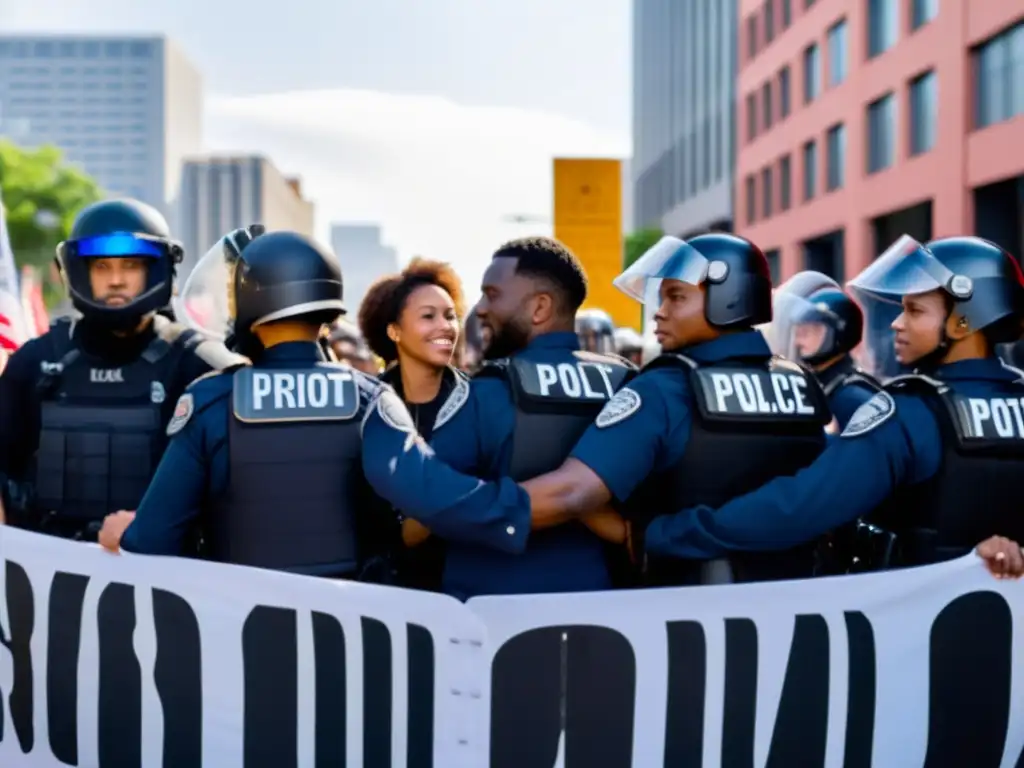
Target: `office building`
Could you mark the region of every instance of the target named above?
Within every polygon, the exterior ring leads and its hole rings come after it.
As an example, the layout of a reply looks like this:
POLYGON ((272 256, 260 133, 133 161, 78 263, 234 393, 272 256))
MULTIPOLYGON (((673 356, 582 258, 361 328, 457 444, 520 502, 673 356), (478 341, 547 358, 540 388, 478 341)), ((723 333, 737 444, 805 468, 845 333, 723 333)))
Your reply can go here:
POLYGON ((289 229, 310 236, 314 235, 314 205, 303 198, 300 180, 285 177, 268 159, 258 156, 188 159, 183 166, 179 203, 181 222, 179 231, 186 253, 181 275, 187 274, 197 259, 202 257, 219 238, 234 229, 259 223, 271 230, 289 229))
POLYGON ((67 159, 83 167, 109 195, 136 197, 170 214, 169 202, 178 188, 182 158, 201 151, 203 98, 201 77, 171 40, 161 37, 90 36, 72 35, 0 35, 0 134, 24 146, 52 144, 62 149, 67 159))
POLYGON ((667 234, 686 235, 707 228, 730 229, 732 217, 736 66, 736 35, 738 0, 635 0, 633 4, 634 99, 633 130, 634 228, 662 228, 667 234))
POLYGON ((1024 7, 1020 3, 942 0, 742 0, 736 209, 737 231, 760 243, 769 253, 777 277, 783 278, 803 269, 817 269, 843 281, 857 274, 905 232, 919 239, 974 233, 994 240, 1016 254, 1020 254, 1024 199, 1024 117, 1024 7))
POLYGON ((376 224, 336 223, 331 225, 331 247, 339 258, 343 270, 345 303, 353 320, 363 299, 372 283, 380 277, 398 271, 399 267, 397 253, 394 248, 383 243, 381 228, 376 224))

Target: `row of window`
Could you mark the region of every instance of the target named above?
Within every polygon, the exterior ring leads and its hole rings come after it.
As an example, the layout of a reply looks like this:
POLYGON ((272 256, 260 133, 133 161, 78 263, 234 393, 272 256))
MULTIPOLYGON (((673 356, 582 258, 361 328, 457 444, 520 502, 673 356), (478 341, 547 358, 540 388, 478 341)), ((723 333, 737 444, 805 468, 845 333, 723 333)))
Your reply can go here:
MULTIPOLYGON (((901 0, 864 0, 867 4, 867 58, 872 58, 890 49, 897 41, 899 35, 900 5, 901 0)), ((761 9, 746 19, 747 57, 748 62, 772 42, 776 34, 776 5, 781 17, 781 31, 789 27, 792 22, 792 0, 766 0, 761 9)), ((938 14, 939 0, 902 0, 910 4, 911 32, 935 19, 938 14)), ((844 23, 842 47, 845 67, 845 27, 844 23)), ((815 0, 804 0, 805 9, 814 5, 815 0)))
POLYGON ((1020 23, 991 39, 973 51, 975 94, 975 126, 981 128, 1024 114, 1024 23, 1020 23))
POLYGON ((112 81, 100 80, 98 81, 64 81, 56 83, 44 81, 15 81, 7 83, 7 88, 11 91, 21 91, 36 92, 57 90, 62 91, 95 91, 103 89, 111 91, 131 90, 138 91, 150 90, 151 85, 146 81, 112 81))
POLYGON ((26 59, 31 58, 101 58, 118 58, 127 57, 139 59, 147 59, 152 58, 155 45, 150 42, 113 42, 85 41, 9 41, 0 41, 0 58, 26 59))
MULTIPOLYGON (((14 66, 7 69, 7 76, 51 76, 57 74, 69 76, 81 74, 91 76, 118 76, 129 75, 146 76, 152 71, 145 67, 137 66, 132 67, 110 66, 104 68, 91 66, 83 67, 65 66, 52 68, 36 66, 14 66)), ((4 69, 0 67, 0 73, 4 69)))
MULTIPOLYGON (((930 151, 934 146, 937 132, 938 114, 937 76, 930 70, 911 81, 909 91, 908 154, 914 156, 930 151)), ((896 155, 897 127, 897 104, 895 94, 891 92, 869 104, 867 114, 867 127, 868 131, 866 169, 869 174, 889 168, 894 164, 896 155)))

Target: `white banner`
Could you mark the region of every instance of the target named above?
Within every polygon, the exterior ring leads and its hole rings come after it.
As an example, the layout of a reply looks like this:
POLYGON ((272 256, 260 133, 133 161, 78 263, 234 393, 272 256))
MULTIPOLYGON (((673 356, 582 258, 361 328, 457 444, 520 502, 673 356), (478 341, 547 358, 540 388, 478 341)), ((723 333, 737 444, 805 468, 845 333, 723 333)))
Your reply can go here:
POLYGON ((669 767, 1024 768, 1024 583, 994 580, 974 556, 936 566, 876 575, 782 583, 565 595, 478 598, 465 605, 442 596, 179 559, 108 555, 92 547, 0 527, 0 766, 213 766, 223 768, 334 766, 433 768, 641 768, 669 767))

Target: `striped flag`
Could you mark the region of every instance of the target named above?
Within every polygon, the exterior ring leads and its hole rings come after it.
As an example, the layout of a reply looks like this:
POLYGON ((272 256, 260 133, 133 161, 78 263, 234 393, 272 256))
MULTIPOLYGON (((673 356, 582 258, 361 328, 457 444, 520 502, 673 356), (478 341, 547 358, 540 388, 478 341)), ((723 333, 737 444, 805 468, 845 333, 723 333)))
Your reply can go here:
POLYGON ((17 271, 7 230, 5 208, 0 200, 0 347, 11 352, 17 348, 28 339, 17 271))

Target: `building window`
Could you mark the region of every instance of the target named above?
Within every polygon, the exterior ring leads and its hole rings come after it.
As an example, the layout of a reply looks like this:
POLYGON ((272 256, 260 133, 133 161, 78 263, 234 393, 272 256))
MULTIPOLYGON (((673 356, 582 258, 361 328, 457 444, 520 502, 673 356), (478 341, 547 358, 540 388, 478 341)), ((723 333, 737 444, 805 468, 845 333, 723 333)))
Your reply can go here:
POLYGON ((842 20, 831 27, 828 32, 827 39, 829 63, 829 86, 835 86, 844 82, 847 76, 848 61, 847 26, 846 21, 842 20))
POLYGON ((845 179, 846 144, 846 133, 844 124, 837 124, 828 130, 826 138, 827 142, 827 178, 826 191, 833 191, 843 187, 845 179))
POLYGON ((780 211, 787 211, 791 206, 791 157, 787 154, 781 158, 779 166, 780 197, 779 204, 780 211))
POLYGON ((899 24, 899 6, 896 0, 868 0, 868 57, 872 58, 886 51, 894 45, 897 39, 899 24))
POLYGON ((748 18, 747 27, 747 37, 748 59, 753 60, 757 54, 757 14, 753 14, 748 18))
POLYGON ((868 107, 868 130, 867 173, 874 173, 892 166, 895 158, 896 114, 895 97, 891 93, 871 103, 868 107))
POLYGON ((818 46, 814 44, 806 48, 803 55, 804 75, 804 103, 811 103, 819 94, 821 89, 820 58, 818 46))
POLYGON ((975 126, 981 128, 1004 121, 1024 112, 1024 24, 1020 24, 986 42, 974 52, 975 104, 975 126))
POLYGON ((766 0, 764 7, 764 18, 765 40, 766 44, 770 43, 774 37, 774 4, 775 0, 766 0))
POLYGON ((773 214, 773 175, 771 167, 767 167, 762 170, 761 175, 763 211, 763 217, 767 219, 773 214))
POLYGON ((816 183, 818 175, 818 169, 817 146, 815 141, 812 140, 805 143, 803 147, 803 168, 804 200, 808 201, 812 199, 816 196, 816 183))
POLYGON ((912 0, 911 25, 911 29, 915 30, 935 19, 938 14, 938 10, 939 0, 912 0))
POLYGON ((809 9, 810 8, 815 4, 816 0, 805 0, 805 6, 804 4, 805 9, 809 9))
POLYGON ((934 147, 936 136, 936 128, 938 116, 937 91, 937 79, 933 70, 914 79, 910 86, 910 155, 912 156, 928 152, 934 147))
POLYGON ((754 175, 748 175, 745 180, 746 208, 747 225, 753 224, 756 219, 756 181, 754 175))
POLYGON ((751 93, 746 97, 747 129, 747 141, 752 141, 756 138, 757 130, 757 114, 756 93, 751 93))
POLYGON ((787 65, 779 72, 778 79, 780 108, 779 113, 780 119, 785 119, 790 113, 791 106, 790 103, 790 70, 787 65))
POLYGON ((781 0, 781 12, 782 29, 785 30, 792 24, 792 15, 791 0, 781 0))
POLYGON ((770 82, 765 82, 762 87, 762 101, 763 123, 763 130, 769 130, 773 123, 773 110, 772 87, 770 82))

